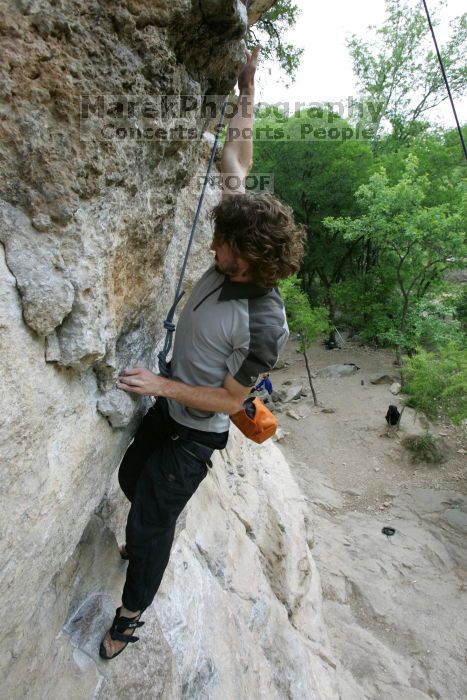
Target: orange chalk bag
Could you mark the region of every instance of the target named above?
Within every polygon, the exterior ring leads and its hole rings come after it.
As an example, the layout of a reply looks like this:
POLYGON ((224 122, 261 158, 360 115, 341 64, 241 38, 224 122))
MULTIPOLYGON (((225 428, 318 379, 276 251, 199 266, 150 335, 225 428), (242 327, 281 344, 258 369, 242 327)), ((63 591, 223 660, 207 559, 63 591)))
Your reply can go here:
POLYGON ((249 439, 259 444, 263 442, 274 435, 277 429, 277 419, 259 398, 255 398, 246 400, 242 409, 234 414, 230 415, 230 419, 243 434, 249 439))

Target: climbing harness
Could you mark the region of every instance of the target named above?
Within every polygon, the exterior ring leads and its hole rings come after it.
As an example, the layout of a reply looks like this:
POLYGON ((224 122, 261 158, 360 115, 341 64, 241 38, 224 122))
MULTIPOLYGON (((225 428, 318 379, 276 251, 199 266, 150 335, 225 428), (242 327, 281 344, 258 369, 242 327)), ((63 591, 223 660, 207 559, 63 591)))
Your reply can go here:
POLYGON ((173 321, 176 308, 185 292, 180 290, 182 285, 200 213, 214 158, 225 113, 227 102, 227 97, 226 95, 221 109, 220 120, 216 127, 216 132, 204 181, 193 222, 175 294, 173 303, 164 322, 164 327, 166 334, 163 349, 158 353, 159 369, 160 375, 166 378, 170 376, 170 363, 167 362, 167 357, 171 349, 173 337, 176 327, 173 321))
POLYGON ((455 107, 448 80, 438 45, 427 4, 426 0, 422 0, 435 47, 438 59, 452 109, 456 123, 465 158, 467 159, 467 150, 462 131, 455 107))

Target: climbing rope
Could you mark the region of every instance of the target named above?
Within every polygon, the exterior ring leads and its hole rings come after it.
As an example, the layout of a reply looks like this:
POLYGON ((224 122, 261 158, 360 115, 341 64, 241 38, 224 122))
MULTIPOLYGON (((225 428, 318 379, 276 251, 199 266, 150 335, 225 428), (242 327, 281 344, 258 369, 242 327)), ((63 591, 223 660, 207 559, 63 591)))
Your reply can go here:
POLYGON ((170 376, 169 364, 167 358, 172 346, 173 334, 176 328, 173 320, 176 308, 185 292, 180 290, 182 285, 200 213, 214 158, 225 113, 227 102, 227 95, 223 103, 219 122, 216 127, 216 133, 210 156, 206 173, 204 180, 202 189, 195 214, 187 246, 174 297, 173 303, 164 322, 164 327, 166 334, 163 349, 158 353, 159 369, 160 375, 166 377, 170 376))
MULTIPOLYGON (((166 332, 163 348, 158 354, 159 372, 162 377, 170 377, 170 363, 167 362, 167 358, 172 346, 173 337, 176 327, 173 321, 176 308, 184 294, 181 288, 185 274, 188 261, 204 197, 216 151, 221 129, 224 119, 227 103, 228 96, 226 96, 221 109, 220 120, 216 127, 216 131, 214 143, 212 148, 204 181, 193 222, 178 282, 173 301, 163 325, 166 332)), ((243 0, 246 10, 248 11, 251 0, 243 0)))
POLYGON ((426 14, 429 26, 432 36, 441 70, 444 80, 454 116, 465 157, 467 161, 467 150, 462 131, 457 114, 451 92, 447 76, 437 42, 429 11, 425 0, 422 0, 426 14))

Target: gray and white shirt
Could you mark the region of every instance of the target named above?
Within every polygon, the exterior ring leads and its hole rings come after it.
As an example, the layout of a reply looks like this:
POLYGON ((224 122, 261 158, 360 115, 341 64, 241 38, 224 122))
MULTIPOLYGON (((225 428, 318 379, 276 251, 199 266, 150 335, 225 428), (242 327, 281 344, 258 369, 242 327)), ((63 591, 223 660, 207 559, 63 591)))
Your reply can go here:
MULTIPOLYGON (((277 362, 278 356, 289 335, 283 301, 277 289, 263 289, 248 283, 232 282, 212 266, 201 278, 195 286, 178 320, 171 365, 172 378, 194 386, 222 387, 227 373, 231 374, 235 380, 246 387, 252 386, 260 373, 270 370, 277 362)), ((177 422, 188 427, 206 431, 223 432, 229 429, 229 418, 227 414, 204 411, 185 406, 173 400, 168 400, 170 416, 177 422)))

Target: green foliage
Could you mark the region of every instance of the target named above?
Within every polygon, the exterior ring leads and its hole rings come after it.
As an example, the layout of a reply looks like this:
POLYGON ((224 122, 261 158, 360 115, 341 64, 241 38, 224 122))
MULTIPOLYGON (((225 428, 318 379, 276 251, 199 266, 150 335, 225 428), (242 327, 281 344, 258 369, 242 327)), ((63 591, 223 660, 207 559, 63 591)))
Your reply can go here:
MULTIPOLYGON (((378 156, 378 161, 384 168, 391 183, 397 182, 405 168, 405 162, 409 153, 416 157, 418 163, 419 173, 427 176, 426 199, 432 206, 445 203, 459 204, 462 197, 462 188, 458 186, 465 176, 465 162, 459 139, 458 133, 456 129, 447 130, 437 129, 428 133, 424 133, 403 143, 394 136, 388 136, 381 141, 378 156)), ((467 141, 467 129, 465 129, 465 138, 467 141)))
POLYGON ((459 342, 462 334, 461 325, 456 317, 455 299, 447 294, 442 293, 430 295, 416 302, 408 314, 405 337, 398 337, 392 329, 384 338, 392 345, 406 345, 410 348, 423 347, 428 350, 436 350, 449 344, 459 342))
POLYGON ((408 404, 423 411, 430 417, 435 418, 440 416, 450 418, 456 423, 460 423, 467 418, 467 350, 460 345, 452 344, 440 349, 437 354, 421 350, 413 358, 408 358, 404 371, 405 382, 404 390, 408 396, 408 404))
MULTIPOLYGON (((381 27, 369 26, 364 40, 353 35, 347 44, 353 61, 354 72, 360 85, 361 96, 370 101, 372 110, 367 116, 375 124, 377 136, 381 134, 385 121, 390 124, 392 132, 399 142, 415 137, 426 129, 427 125, 422 123, 428 112, 448 97, 421 3, 414 4, 405 0, 386 0, 386 19, 381 27)), ((467 13, 451 21, 451 36, 440 49, 450 84, 452 94, 456 96, 464 94, 467 86, 465 57, 467 50, 467 13)), ((436 27, 436 7, 433 16, 436 27)))
POLYGON ((300 351, 304 353, 313 341, 321 334, 329 330, 328 311, 323 308, 311 308, 307 295, 301 290, 300 283, 296 276, 294 276, 280 282, 280 289, 286 308, 288 321, 290 330, 299 334, 300 338, 300 351))
POLYGON ((254 26, 249 28, 246 41, 249 50, 260 43, 262 47, 262 57, 277 62, 283 72, 289 79, 294 80, 304 50, 284 41, 284 33, 295 25, 299 14, 299 10, 296 4, 290 0, 278 0, 269 10, 265 12, 254 26))
POLYGON ((407 314, 404 334, 400 330, 402 305, 399 292, 392 285, 393 280, 381 278, 377 266, 366 274, 351 278, 333 287, 332 292, 335 302, 341 313, 341 322, 352 327, 362 339, 382 345, 400 346, 412 351, 415 347, 423 347, 429 350, 435 350, 452 342, 458 342, 462 335, 462 325, 459 319, 459 306, 461 302, 458 294, 451 291, 446 291, 443 281, 437 285, 422 298, 414 301, 407 314))
MULTIPOLYGON (((418 160, 410 154, 406 161, 405 171, 395 184, 390 183, 384 168, 371 177, 368 183, 357 190, 356 199, 363 213, 358 217, 325 218, 324 223, 330 231, 342 234, 344 240, 369 242, 375 254, 371 274, 373 280, 379 279, 373 298, 377 311, 384 317, 383 328, 384 339, 403 349, 412 350, 418 333, 412 322, 422 302, 436 288, 440 286, 445 270, 463 265, 466 254, 465 233, 465 208, 449 204, 427 205, 426 198, 429 182, 427 176, 418 174, 418 160), (380 307, 382 303, 388 304, 386 309, 380 307)), ((360 286, 365 287, 366 280, 360 279, 360 286)), ((368 317, 372 310, 366 307, 365 311, 368 317)))
POLYGON ((300 113, 289 118, 276 109, 267 109, 258 114, 255 127, 254 168, 257 172, 274 173, 274 193, 293 207, 296 220, 304 225, 308 232, 308 247, 302 270, 302 284, 310 298, 314 298, 319 288, 322 292, 319 299, 327 305, 332 315, 334 307, 332 296, 330 292, 331 286, 356 271, 359 265, 362 245, 357 241, 346 241, 341 233, 330 232, 321 222, 325 216, 351 216, 359 214, 353 192, 366 181, 373 170, 373 156, 367 142, 355 140, 314 140, 302 137, 305 131, 308 135, 311 129, 335 127, 343 130, 350 125, 331 112, 300 113))
POLYGON ((403 441, 404 446, 413 453, 413 460, 433 463, 438 464, 444 462, 446 458, 444 454, 440 440, 430 432, 426 431, 423 435, 419 436, 420 435, 407 436, 403 441))
POLYGON ((349 215, 355 211, 354 191, 367 180, 372 171, 372 154, 367 142, 353 139, 345 140, 320 139, 314 138, 312 131, 319 128, 325 129, 334 128, 341 130, 349 127, 348 122, 325 110, 304 110, 289 117, 276 108, 262 109, 256 116, 254 132, 254 168, 260 172, 273 172, 275 177, 275 192, 292 206, 299 221, 314 230, 320 226, 323 215, 349 215))
POLYGON ((399 309, 399 299, 397 294, 393 294, 393 290, 390 281, 382 279, 375 268, 371 268, 368 272, 354 275, 331 287, 331 294, 340 313, 340 323, 349 326, 358 333, 361 338, 366 341, 383 345, 392 328, 399 309))
POLYGON ((458 320, 464 333, 467 333, 467 284, 464 284, 460 293, 455 303, 455 313, 458 320))
MULTIPOLYGON (((467 289, 446 283, 445 274, 449 269, 466 267, 465 224, 466 219, 465 165, 457 131, 431 127, 428 120, 431 109, 446 99, 446 92, 422 9, 414 0, 386 0, 386 20, 381 27, 373 27, 363 40, 354 36, 348 42, 362 97, 371 101, 370 110, 346 121, 329 111, 308 111, 288 117, 275 108, 260 110, 255 123, 254 171, 274 174, 274 193, 293 207, 296 220, 307 228, 308 244, 299 280, 288 280, 282 284, 291 329, 302 335, 302 352, 326 327, 325 311, 310 308, 310 298, 315 306, 326 305, 332 325, 348 323, 364 338, 414 354, 408 359, 407 380, 412 404, 432 415, 450 416, 459 423, 465 416, 465 356, 461 362, 463 335, 467 329, 467 289), (372 141, 309 138, 312 129, 333 127, 341 128, 376 125, 376 136, 372 141)), ((282 40, 288 28, 297 22, 297 6, 289 0, 279 0, 250 32, 249 44, 266 43, 266 56, 279 61, 289 79, 297 69, 300 54, 282 40)), ((441 49, 454 97, 464 93, 466 85, 467 14, 453 21, 450 35, 441 49)))

